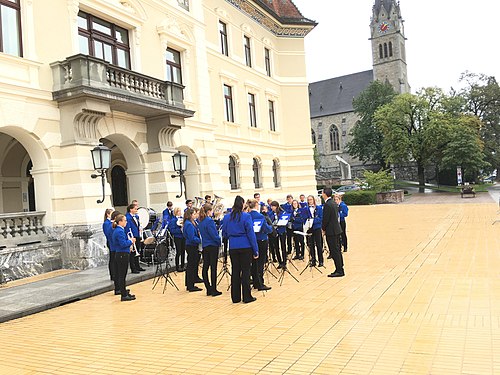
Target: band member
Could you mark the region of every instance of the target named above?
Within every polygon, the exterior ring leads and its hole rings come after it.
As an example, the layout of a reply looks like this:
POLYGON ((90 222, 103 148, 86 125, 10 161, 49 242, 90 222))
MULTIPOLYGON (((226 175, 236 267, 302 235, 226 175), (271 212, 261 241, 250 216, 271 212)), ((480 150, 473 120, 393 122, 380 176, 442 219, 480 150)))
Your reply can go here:
POLYGON ((231 212, 224 217, 222 225, 224 236, 229 239, 229 251, 232 265, 231 284, 231 295, 233 304, 241 301, 243 296, 243 303, 251 303, 257 299, 251 295, 250 282, 250 271, 253 252, 253 258, 258 258, 259 252, 255 234, 253 230, 253 223, 250 214, 243 212, 244 199, 240 196, 236 196, 231 212))
MULTIPOLYGON (((293 210, 292 206, 293 198, 293 197, 290 193, 286 198, 287 202, 282 205, 281 206, 284 212, 291 215, 293 210)), ((292 243, 293 231, 292 229, 287 227, 286 232, 287 254, 291 254, 292 250, 292 243)))
POLYGON ((170 233, 173 237, 176 250, 175 261, 176 271, 181 272, 185 271, 185 240, 182 231, 181 225, 182 221, 181 208, 177 207, 173 210, 173 215, 168 224, 168 229, 170 233))
POLYGON ((308 244, 310 252, 311 262, 312 265, 315 266, 317 260, 319 263, 319 267, 324 266, 323 249, 322 220, 323 218, 323 210, 322 206, 317 206, 316 203, 315 197, 310 194, 307 198, 308 206, 306 210, 302 211, 306 219, 313 219, 312 225, 309 231, 312 235, 308 237, 308 244))
POLYGON ((329 250, 335 264, 335 271, 327 276, 330 277, 342 277, 345 275, 344 271, 343 258, 339 248, 339 237, 341 234, 342 230, 340 226, 337 205, 332 198, 332 188, 324 188, 322 194, 322 196, 325 201, 323 209, 323 213, 322 228, 325 233, 329 250))
POLYGON ((125 232, 125 228, 127 224, 127 219, 122 213, 116 216, 113 224, 112 245, 116 253, 115 258, 115 295, 118 291, 121 296, 121 301, 130 301, 136 299, 134 295, 130 294, 130 291, 126 287, 126 276, 129 262, 130 248, 137 240, 133 237, 128 238, 125 232))
POLYGON ((185 207, 184 212, 187 212, 185 211, 193 207, 193 201, 191 199, 187 199, 189 200, 186 200, 185 205, 186 203, 186 209, 185 207))
POLYGON ((294 233, 297 231, 302 232, 304 223, 304 216, 302 212, 304 210, 300 206, 299 202, 296 200, 292 200, 292 207, 293 211, 290 220, 292 228, 295 247, 295 255, 293 259, 302 260, 304 259, 304 235, 294 233))
POLYGON ((265 203, 261 201, 261 197, 260 193, 254 193, 253 197, 254 197, 255 201, 256 199, 259 205, 259 212, 262 213, 262 210, 265 205, 265 203))
POLYGON ((189 292, 201 291, 202 289, 196 286, 195 283, 198 282, 197 277, 197 272, 199 261, 199 251, 198 249, 201 242, 197 221, 199 213, 198 208, 190 208, 185 211, 183 222, 183 233, 186 241, 187 265, 185 279, 186 287, 189 292))
POLYGON ((279 265, 277 268, 286 268, 287 261, 286 238, 286 226, 278 226, 277 224, 282 214, 284 213, 277 201, 273 201, 271 204, 271 213, 269 213, 270 217, 273 222, 273 225, 276 229, 278 235, 277 239, 279 240, 275 242, 276 250, 276 254, 279 265))
POLYGON ((221 243, 221 239, 218 233, 214 220, 212 219, 213 211, 213 207, 209 202, 203 205, 200 211, 199 220, 199 229, 202 241, 203 255, 203 263, 202 276, 206 289, 207 296, 220 296, 222 293, 216 289, 217 285, 217 268, 218 254, 221 243), (211 276, 209 279, 209 267, 211 276))
MULTIPOLYGON (((127 208, 127 212, 126 216, 127 220, 127 225, 125 229, 128 235, 131 231, 133 237, 136 239, 136 251, 140 253, 142 249, 141 244, 142 246, 141 230, 139 220, 137 213, 138 207, 137 203, 131 203, 127 208)), ((141 271, 145 271, 145 269, 141 268, 139 262, 139 257, 135 252, 129 257, 131 273, 137 274, 141 271)))
POLYGON ((276 230, 273 226, 273 222, 274 214, 271 208, 267 205, 262 206, 262 214, 266 217, 266 221, 271 225, 272 231, 268 235, 268 241, 269 251, 271 255, 273 264, 277 262, 276 254, 279 250, 278 240, 278 234, 276 230))
POLYGON ((347 247, 348 241, 347 243, 346 226, 346 221, 345 219, 348 215, 348 207, 345 202, 343 202, 341 194, 335 194, 334 198, 335 202, 338 206, 339 214, 340 224, 342 231, 340 238, 339 248, 340 250, 343 246, 343 252, 347 252, 347 247))
POLYGON ((106 239, 106 244, 108 248, 109 252, 109 257, 108 268, 111 280, 115 279, 114 278, 114 260, 115 252, 111 248, 112 235, 113 231, 112 224, 111 215, 114 210, 112 209, 106 209, 104 215, 104 223, 103 221, 102 229, 106 239))
POLYGON ((169 222, 172 218, 174 216, 173 203, 170 201, 168 201, 167 204, 167 208, 163 211, 162 216, 162 228, 163 228, 167 227, 169 222))
POLYGON ((204 200, 205 198, 205 204, 212 204, 212 197, 209 195, 205 195, 204 200))
POLYGON ((252 272, 253 287, 261 291, 271 290, 271 287, 264 285, 264 266, 267 261, 268 239, 268 234, 272 232, 273 229, 264 216, 260 211, 261 206, 256 199, 251 199, 248 204, 251 211, 249 212, 253 222, 259 222, 261 223, 259 232, 255 232, 259 252, 259 256, 257 259, 253 259, 252 264, 252 272))
POLYGON ((305 208, 309 205, 308 204, 307 202, 304 194, 300 194, 299 200, 300 198, 299 204, 301 208, 305 208))

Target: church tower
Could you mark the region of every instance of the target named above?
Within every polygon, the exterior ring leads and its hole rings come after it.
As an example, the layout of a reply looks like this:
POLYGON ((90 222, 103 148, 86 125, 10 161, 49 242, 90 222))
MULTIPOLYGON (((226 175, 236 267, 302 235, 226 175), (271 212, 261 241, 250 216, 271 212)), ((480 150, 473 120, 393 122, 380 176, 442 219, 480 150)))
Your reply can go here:
POLYGON ((404 27, 399 4, 396 0, 375 0, 370 26, 371 30, 371 35, 373 62, 373 69, 374 79, 383 82, 389 82, 394 88, 397 93, 403 93, 410 92, 410 86, 408 82, 405 45, 406 39, 404 33, 404 27))

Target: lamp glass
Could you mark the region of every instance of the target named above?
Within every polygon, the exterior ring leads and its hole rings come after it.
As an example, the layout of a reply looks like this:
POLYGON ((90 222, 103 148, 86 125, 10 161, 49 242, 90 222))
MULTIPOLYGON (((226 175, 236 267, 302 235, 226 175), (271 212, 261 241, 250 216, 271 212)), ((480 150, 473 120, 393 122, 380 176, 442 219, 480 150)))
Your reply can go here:
POLYGON ((111 159, 111 151, 108 147, 101 145, 99 145, 92 149, 91 152, 94 168, 96 170, 110 169, 111 159))
POLYGON ((181 162, 181 169, 184 171, 188 170, 187 169, 187 158, 188 158, 186 154, 182 154, 181 152, 180 156, 181 162))
POLYGON ((172 156, 174 171, 178 172, 182 172, 186 170, 187 166, 187 155, 184 154, 179 151, 173 155, 172 156))

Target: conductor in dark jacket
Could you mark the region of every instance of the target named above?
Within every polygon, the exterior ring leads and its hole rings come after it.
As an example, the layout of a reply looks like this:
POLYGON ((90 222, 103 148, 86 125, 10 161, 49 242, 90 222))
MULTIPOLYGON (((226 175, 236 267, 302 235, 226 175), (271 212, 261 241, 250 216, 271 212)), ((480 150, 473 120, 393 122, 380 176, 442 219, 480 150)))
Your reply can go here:
POLYGON ((330 253, 333 258, 335 266, 335 271, 327 277, 340 277, 344 276, 343 259, 339 246, 339 238, 342 232, 342 230, 339 222, 338 207, 332 198, 332 194, 333 192, 331 188, 324 188, 322 194, 322 196, 325 201, 323 208, 322 229, 326 236, 326 239, 330 253))

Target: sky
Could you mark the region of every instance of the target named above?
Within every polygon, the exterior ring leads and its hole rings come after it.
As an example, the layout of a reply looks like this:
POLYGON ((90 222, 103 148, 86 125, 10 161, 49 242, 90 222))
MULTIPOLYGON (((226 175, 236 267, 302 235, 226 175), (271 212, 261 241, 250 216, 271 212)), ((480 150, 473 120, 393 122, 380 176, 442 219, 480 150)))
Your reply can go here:
MULTIPOLYGON (((405 24, 408 78, 413 94, 421 87, 437 86, 447 91, 452 87, 460 89, 459 78, 461 73, 467 70, 476 73, 483 73, 500 79, 500 0, 400 0, 401 11, 405 24)), ((369 24, 374 0, 292 0, 304 16, 320 24, 305 38, 307 73, 308 82, 313 82, 348 74, 372 69, 372 61, 369 24)))

